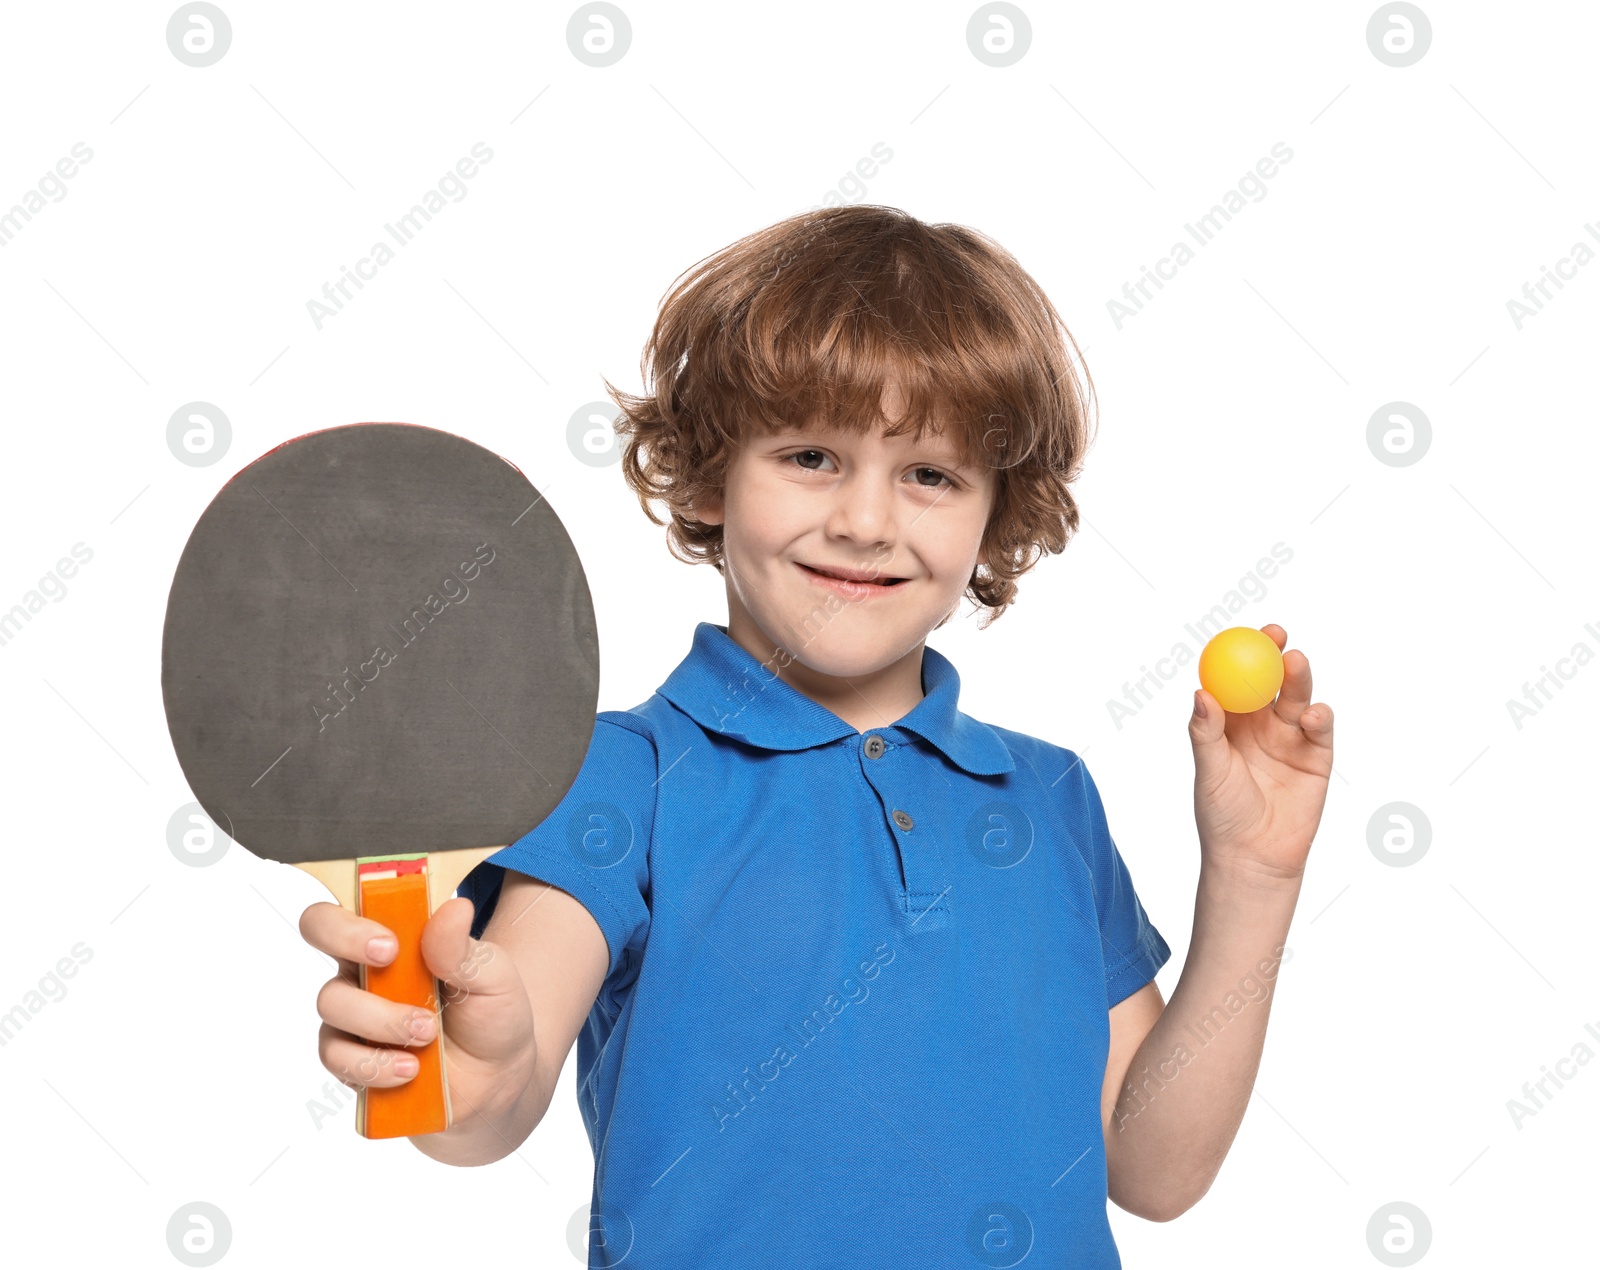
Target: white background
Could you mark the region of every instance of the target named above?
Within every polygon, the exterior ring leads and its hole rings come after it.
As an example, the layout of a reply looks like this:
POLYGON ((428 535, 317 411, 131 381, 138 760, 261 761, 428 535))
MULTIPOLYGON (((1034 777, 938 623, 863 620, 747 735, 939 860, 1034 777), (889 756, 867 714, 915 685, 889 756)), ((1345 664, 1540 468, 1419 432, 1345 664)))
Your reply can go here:
POLYGON ((0 210, 17 202, 80 141, 94 156, 0 251, 5 488, 0 611, 20 601, 80 541, 94 557, 1 651, 10 860, 0 1013, 18 1004, 80 942, 93 956, 0 1050, 6 1105, 7 1247, 32 1264, 168 1265, 167 1220, 191 1200, 216 1204, 232 1226, 227 1265, 329 1264, 367 1254, 565 1266, 568 1223, 588 1205, 593 1167, 567 1067, 550 1116, 514 1157, 475 1171, 437 1166, 406 1143, 358 1140, 349 1107, 318 1125, 315 993, 332 969, 293 929, 317 884, 235 848, 212 868, 189 868, 167 849, 167 821, 190 798, 160 708, 159 645, 167 585, 190 527, 228 476, 282 439, 336 423, 401 419, 462 433, 509 457, 544 487, 584 557, 602 634, 602 709, 642 702, 686 653, 695 621, 727 619, 718 575, 675 562, 613 467, 585 466, 567 447, 566 420, 611 381, 638 391, 638 355, 662 295, 681 270, 746 233, 826 200, 881 202, 992 234, 1043 284, 1080 341, 1100 395, 1100 432, 1080 487, 1084 532, 1023 580, 1020 603, 987 632, 955 620, 931 640, 960 668, 967 713, 1075 748, 1092 767, 1147 911, 1175 950, 1158 983, 1170 998, 1188 948, 1198 860, 1188 733, 1192 662, 1119 728, 1106 704, 1174 645, 1280 542, 1294 553, 1237 624, 1282 623, 1337 717, 1336 771, 1297 913, 1255 1095, 1218 1181, 1198 1207, 1166 1226, 1111 1212, 1126 1265, 1373 1266, 1367 1223, 1393 1200, 1419 1206, 1432 1226, 1430 1265, 1575 1264, 1595 1251, 1576 1214, 1592 1197, 1600 1064, 1591 1063, 1518 1129, 1506 1103, 1600 1025, 1594 956, 1593 724, 1600 673, 1589 650, 1548 705, 1517 727, 1506 704, 1579 645, 1600 650, 1591 529, 1597 422, 1592 387, 1600 261, 1584 267, 1519 331, 1506 304, 1600 224, 1594 8, 1427 4, 1432 47, 1411 67, 1385 66, 1367 47, 1371 3, 1029 7, 1032 47, 1010 68, 986 66, 967 48, 970 5, 628 5, 632 47, 610 68, 585 66, 568 48, 565 6, 226 5, 233 43, 214 66, 186 67, 167 48, 163 5, 12 6, 0 50, 0 210), (495 153, 454 202, 319 331, 305 307, 480 140, 495 153), (1106 306, 1279 141, 1294 152, 1266 189, 1119 331, 1106 306), (216 403, 233 425, 230 450, 208 467, 182 465, 166 446, 168 416, 195 400, 216 403), (1433 425, 1427 453, 1397 468, 1368 449, 1368 418, 1388 401, 1412 402, 1433 425), (1416 865, 1394 868, 1369 849, 1369 821, 1393 801, 1425 816, 1433 845, 1416 865), (850 173, 879 141, 893 154, 864 185, 850 173))

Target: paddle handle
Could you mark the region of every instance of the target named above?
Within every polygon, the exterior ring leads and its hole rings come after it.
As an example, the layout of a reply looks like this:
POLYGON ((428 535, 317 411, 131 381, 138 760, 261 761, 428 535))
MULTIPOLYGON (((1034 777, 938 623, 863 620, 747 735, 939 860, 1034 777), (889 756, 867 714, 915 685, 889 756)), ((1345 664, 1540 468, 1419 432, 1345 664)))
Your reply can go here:
POLYGON ((363 1086, 357 1094, 357 1133, 368 1138, 389 1138, 442 1132, 452 1124, 442 1042, 441 1000, 436 980, 424 961, 420 946, 423 929, 431 914, 427 855, 358 861, 358 912, 393 931, 399 946, 394 960, 384 967, 360 966, 362 988, 386 999, 431 1011, 435 1019, 435 1036, 428 1044, 403 1047, 418 1060, 418 1073, 403 1085, 385 1088, 363 1086))
POLYGON ((434 1011, 437 1025, 436 1037, 425 1047, 405 1046, 420 1061, 418 1074, 401 1087, 358 1090, 356 1127, 359 1134, 369 1138, 412 1136, 446 1130, 452 1122, 442 1039, 441 999, 436 982, 421 956, 421 932, 435 909, 450 898, 472 869, 499 850, 498 845, 371 858, 298 862, 296 866, 319 880, 342 906, 378 922, 394 933, 400 946, 396 958, 385 968, 360 967, 360 987, 384 997, 434 1011))

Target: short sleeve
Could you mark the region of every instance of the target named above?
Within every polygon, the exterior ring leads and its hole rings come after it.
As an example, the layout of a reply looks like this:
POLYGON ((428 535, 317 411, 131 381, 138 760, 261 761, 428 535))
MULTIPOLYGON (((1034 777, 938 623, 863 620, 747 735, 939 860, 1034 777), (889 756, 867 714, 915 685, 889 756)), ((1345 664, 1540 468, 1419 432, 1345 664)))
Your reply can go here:
POLYGON ((1099 791, 1083 760, 1068 750, 1070 768, 1079 782, 1084 833, 1105 965, 1108 1010, 1147 984, 1171 957, 1170 947, 1148 918, 1136 892, 1129 871, 1111 835, 1099 791))
POLYGON ((612 978, 630 950, 637 965, 649 927, 649 850, 655 817, 657 765, 653 740, 618 721, 623 711, 598 714, 588 751, 568 794, 538 826, 479 865, 457 890, 474 901, 473 937, 480 937, 499 898, 505 869, 511 869, 563 889, 584 905, 602 931, 609 951, 608 980, 612 978))

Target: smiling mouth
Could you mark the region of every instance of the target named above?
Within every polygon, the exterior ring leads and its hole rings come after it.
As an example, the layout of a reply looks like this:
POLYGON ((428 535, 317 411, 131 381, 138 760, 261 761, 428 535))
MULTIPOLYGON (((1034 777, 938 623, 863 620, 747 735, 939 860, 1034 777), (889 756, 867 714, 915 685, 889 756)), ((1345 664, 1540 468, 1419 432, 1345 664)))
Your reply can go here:
POLYGON ((814 576, 840 582, 857 585, 873 585, 886 588, 903 584, 908 579, 889 577, 850 577, 797 562, 802 570, 814 576))

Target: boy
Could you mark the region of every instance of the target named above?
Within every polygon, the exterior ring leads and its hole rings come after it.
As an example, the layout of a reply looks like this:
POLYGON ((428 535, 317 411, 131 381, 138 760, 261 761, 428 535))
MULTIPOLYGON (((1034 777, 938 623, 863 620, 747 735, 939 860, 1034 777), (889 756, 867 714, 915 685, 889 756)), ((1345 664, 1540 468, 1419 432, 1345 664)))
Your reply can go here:
MULTIPOLYGON (((414 1142, 433 1159, 466 1166, 502 1158, 538 1125, 575 1039, 579 1101, 596 1159, 590 1266, 680 1267, 1017 1265, 1119 1266, 1105 1201, 1152 1220, 1171 1220, 1206 1192, 1239 1125, 1262 1049, 1270 993, 1331 771, 1332 710, 1311 703, 1309 662, 1292 651, 1275 705, 1231 718, 1201 689, 1191 722, 1202 867, 1190 955, 1169 1005, 1152 980, 1171 952, 1142 909, 1088 770, 1072 751, 961 714, 955 667, 923 642, 968 595, 998 617, 1041 551, 1061 552, 1079 517, 1069 489, 1087 446, 1086 399, 1056 310, 1007 252, 967 228, 925 224, 893 209, 856 205, 784 220, 705 261, 666 298, 646 355, 653 396, 619 395, 625 476, 643 504, 666 501, 674 554, 714 564, 727 582, 728 624, 699 623, 690 652, 647 703, 601 714, 579 779, 547 821, 483 865, 428 924, 423 952, 450 997, 442 1014, 456 1126, 414 1142)), ((354 965, 388 960, 387 931, 331 905, 312 905, 301 922, 308 941, 343 962, 320 996, 322 1062, 346 1082, 403 1083, 409 1010, 357 990, 354 965)))

